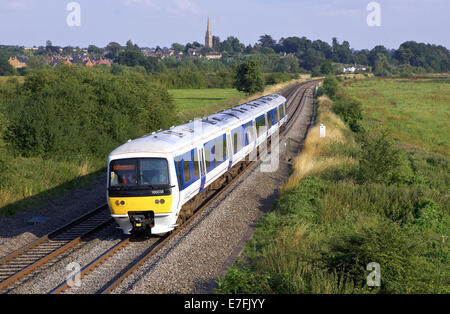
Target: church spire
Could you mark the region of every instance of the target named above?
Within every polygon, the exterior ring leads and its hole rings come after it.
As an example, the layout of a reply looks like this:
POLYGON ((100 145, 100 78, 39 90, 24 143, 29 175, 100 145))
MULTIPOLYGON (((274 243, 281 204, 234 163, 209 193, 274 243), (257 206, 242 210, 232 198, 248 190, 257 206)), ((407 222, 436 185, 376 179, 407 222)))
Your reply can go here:
POLYGON ((210 48, 214 47, 213 46, 213 37, 210 28, 210 20, 208 16, 207 30, 205 38, 205 47, 210 48))

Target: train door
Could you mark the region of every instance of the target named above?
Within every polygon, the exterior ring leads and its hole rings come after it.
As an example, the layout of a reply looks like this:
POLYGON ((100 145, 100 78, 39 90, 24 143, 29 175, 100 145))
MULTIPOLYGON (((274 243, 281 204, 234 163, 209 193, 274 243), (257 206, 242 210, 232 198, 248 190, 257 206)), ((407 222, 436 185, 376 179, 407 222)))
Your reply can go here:
POLYGON ((200 190, 201 192, 204 188, 206 180, 206 169, 204 152, 204 148, 202 147, 198 149, 199 162, 200 166, 200 173, 201 181, 200 190))
POLYGON ((229 160, 229 164, 228 169, 230 169, 232 165, 233 157, 233 151, 232 147, 233 147, 231 139, 231 133, 227 133, 226 137, 227 139, 226 141, 227 145, 226 150, 227 148, 227 155, 229 160))

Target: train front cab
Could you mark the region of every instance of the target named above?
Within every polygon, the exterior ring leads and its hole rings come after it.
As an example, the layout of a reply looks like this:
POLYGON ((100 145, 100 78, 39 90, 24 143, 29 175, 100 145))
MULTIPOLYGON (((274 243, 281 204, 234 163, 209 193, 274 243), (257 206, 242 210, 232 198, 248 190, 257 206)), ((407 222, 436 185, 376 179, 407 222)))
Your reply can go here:
POLYGON ((174 176, 173 159, 157 157, 141 157, 137 158, 128 158, 111 160, 108 166, 108 180, 107 199, 112 216, 116 221, 125 234, 140 233, 145 233, 162 234, 173 230, 176 218, 174 213, 177 206, 179 197, 177 187, 171 183, 176 181, 176 177, 174 176))

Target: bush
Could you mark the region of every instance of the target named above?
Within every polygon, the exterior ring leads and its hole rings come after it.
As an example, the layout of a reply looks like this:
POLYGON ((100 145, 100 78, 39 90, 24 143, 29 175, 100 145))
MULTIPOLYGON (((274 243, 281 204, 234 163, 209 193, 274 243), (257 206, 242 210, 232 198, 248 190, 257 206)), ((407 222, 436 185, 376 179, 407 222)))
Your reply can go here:
POLYGON ((81 159, 87 157, 105 158, 108 153, 128 139, 138 137, 157 129, 171 126, 175 116, 175 108, 167 91, 149 84, 144 75, 130 72, 114 75, 97 68, 88 68, 59 66, 54 69, 39 70, 28 75, 16 94, 7 105, 10 124, 6 132, 6 139, 15 154, 28 157, 40 156, 44 158, 67 159, 81 159))
POLYGON ((343 121, 348 125, 353 132, 360 132, 362 129, 361 124, 360 124, 363 117, 362 114, 362 105, 359 101, 340 93, 335 96, 334 102, 333 111, 340 116, 343 121))
POLYGON ((262 92, 264 89, 264 83, 261 72, 259 62, 254 60, 249 60, 239 65, 237 68, 233 85, 238 91, 242 91, 249 95, 253 94, 257 92, 262 92))
POLYGON ((393 141, 388 136, 387 131, 376 132, 378 131, 374 131, 366 134, 362 137, 362 145, 361 156, 359 162, 359 180, 361 183, 370 182, 390 184, 399 183, 404 183, 407 179, 411 170, 407 168, 410 166, 405 162, 399 149, 395 148, 393 141))
MULTIPOLYGON (((424 281, 416 275, 424 265, 429 266, 420 259, 420 255, 423 248, 423 243, 403 230, 398 224, 385 219, 376 218, 373 222, 368 222, 360 228, 347 226, 342 230, 335 232, 336 236, 329 239, 329 247, 322 255, 324 267, 341 272, 346 279, 354 282, 355 287, 359 287, 362 291, 370 291, 384 293, 401 293, 422 292, 424 281), (381 275, 381 286, 372 288, 366 285, 366 279, 369 273, 365 267, 372 262, 380 263, 381 275)), ((427 277, 440 278, 438 273, 427 273, 427 277)), ((434 287, 433 290, 439 289, 442 287, 434 287)))
POLYGON ((324 80, 322 87, 323 91, 321 92, 325 94, 331 99, 334 99, 338 90, 338 81, 336 77, 334 76, 327 76, 324 80))

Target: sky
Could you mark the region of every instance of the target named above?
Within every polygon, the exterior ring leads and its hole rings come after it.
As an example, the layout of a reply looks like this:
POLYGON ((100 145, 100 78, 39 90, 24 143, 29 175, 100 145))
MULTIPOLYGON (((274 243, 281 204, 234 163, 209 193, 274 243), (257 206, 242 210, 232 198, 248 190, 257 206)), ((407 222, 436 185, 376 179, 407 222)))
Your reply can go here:
POLYGON ((401 43, 410 40, 450 47, 450 0, 238 0, 28 0, 0 0, 0 45, 45 46, 47 39, 57 46, 73 46, 86 47, 91 44, 102 47, 113 41, 124 45, 128 39, 142 47, 170 47, 172 43, 204 42, 208 16, 210 16, 212 33, 223 41, 229 36, 234 36, 247 45, 256 43, 261 35, 268 34, 277 40, 282 37, 297 36, 315 40, 319 39, 331 43, 333 36, 341 42, 347 40, 354 49, 371 49, 377 45, 397 49, 401 43), (380 17, 379 25, 369 26, 367 19, 369 15, 380 17), (66 22, 69 16, 79 18, 80 26, 66 22), (68 10, 67 5, 72 2, 79 4, 79 9, 68 10), (367 7, 370 2, 379 3, 377 11, 367 7))

